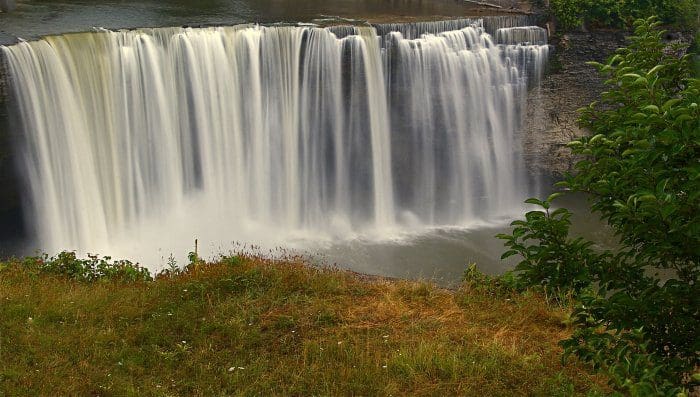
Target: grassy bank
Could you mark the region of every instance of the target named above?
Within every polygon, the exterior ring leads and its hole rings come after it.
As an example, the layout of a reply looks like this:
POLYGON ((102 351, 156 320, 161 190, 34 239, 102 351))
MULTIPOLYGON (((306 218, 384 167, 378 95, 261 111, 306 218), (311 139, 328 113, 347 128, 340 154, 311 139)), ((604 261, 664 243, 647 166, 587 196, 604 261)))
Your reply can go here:
POLYGON ((28 395, 459 395, 505 396, 522 395, 562 396, 595 394, 606 381, 592 376, 574 362, 562 367, 558 342, 571 331, 563 324, 564 312, 548 306, 540 295, 515 295, 477 283, 467 283, 457 291, 443 290, 428 283, 371 279, 345 272, 311 269, 299 260, 277 261, 236 257, 188 270, 182 274, 146 282, 80 281, 41 272, 18 261, 0 264, 0 396, 28 395))

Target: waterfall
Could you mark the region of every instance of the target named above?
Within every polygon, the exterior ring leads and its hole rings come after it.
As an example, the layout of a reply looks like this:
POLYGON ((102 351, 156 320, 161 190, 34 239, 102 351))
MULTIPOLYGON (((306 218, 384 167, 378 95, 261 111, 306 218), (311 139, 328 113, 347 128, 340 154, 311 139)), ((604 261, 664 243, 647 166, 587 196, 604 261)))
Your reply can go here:
POLYGON ((528 44, 545 45, 547 42, 547 30, 537 26, 528 26, 524 27, 518 27, 502 28, 497 30, 496 35, 497 43, 502 44, 516 45, 519 44, 528 44))
POLYGON ((434 226, 464 226, 476 221, 491 220, 517 209, 527 193, 519 134, 528 80, 539 78, 549 48, 543 43, 498 45, 485 30, 482 19, 451 22, 335 28, 242 25, 231 27, 146 29, 60 35, 1 48, 7 60, 24 131, 20 142, 31 211, 42 250, 50 252, 65 249, 89 250, 116 254, 128 249, 187 249, 193 238, 210 232, 222 245, 232 240, 287 238, 302 235, 346 237, 367 231, 391 231, 434 226))

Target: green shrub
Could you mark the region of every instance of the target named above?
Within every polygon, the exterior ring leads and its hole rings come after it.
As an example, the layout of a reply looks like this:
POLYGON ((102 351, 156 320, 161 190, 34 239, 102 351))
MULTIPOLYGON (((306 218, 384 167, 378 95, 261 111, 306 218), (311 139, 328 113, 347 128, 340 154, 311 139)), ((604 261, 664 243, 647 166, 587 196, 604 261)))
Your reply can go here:
POLYGON ((594 27, 607 27, 620 28, 632 25, 635 20, 641 18, 647 18, 653 15, 658 16, 663 23, 672 24, 685 28, 689 28, 697 24, 698 6, 694 0, 551 0, 550 5, 552 13, 563 30, 571 30, 584 24, 594 27))
POLYGON ((621 49, 605 65, 593 63, 607 78, 608 91, 602 94, 601 100, 582 110, 580 123, 593 134, 570 143, 573 152, 584 158, 575 165, 575 173, 558 184, 567 190, 588 193, 593 211, 601 215, 620 237, 622 248, 616 252, 595 252, 588 241, 568 238, 569 212, 563 209, 550 210, 551 200, 527 200, 545 210, 528 212, 524 221, 515 221, 512 235, 500 235, 509 249, 503 256, 518 254, 524 258, 516 269, 516 275, 525 286, 541 286, 559 293, 567 289, 578 299, 571 320, 576 329, 571 338, 562 342, 566 356, 574 355, 607 373, 616 389, 631 395, 682 395, 699 382, 700 375, 693 373, 700 365, 700 172, 700 81, 691 77, 690 55, 678 58, 665 50, 656 18, 635 22, 635 33, 628 48, 621 49))
POLYGON ((75 252, 64 251, 53 257, 49 257, 46 253, 42 256, 25 258, 23 262, 24 266, 37 272, 59 275, 80 281, 92 282, 100 280, 111 280, 127 282, 148 281, 152 280, 150 272, 145 268, 126 260, 112 260, 110 256, 100 258, 95 255, 88 255, 88 259, 81 259, 77 257, 75 252))
POLYGON ((548 294, 563 297, 570 292, 577 294, 590 286, 592 279, 591 272, 597 271, 603 258, 591 249, 592 243, 581 238, 572 239, 568 237, 571 213, 566 208, 560 208, 550 211, 550 204, 557 194, 544 201, 532 198, 525 202, 539 206, 544 210, 534 210, 527 213, 525 220, 517 220, 511 223, 514 228, 511 235, 500 234, 496 237, 503 239, 509 250, 502 255, 501 260, 517 254, 523 258, 515 268, 520 288, 542 286, 548 294))

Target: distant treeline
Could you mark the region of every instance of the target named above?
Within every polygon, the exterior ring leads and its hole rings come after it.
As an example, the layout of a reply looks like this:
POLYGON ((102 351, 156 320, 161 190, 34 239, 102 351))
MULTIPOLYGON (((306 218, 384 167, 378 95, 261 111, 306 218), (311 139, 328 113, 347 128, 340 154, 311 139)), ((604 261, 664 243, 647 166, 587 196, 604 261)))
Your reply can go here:
POLYGON ((647 18, 653 15, 657 16, 662 23, 677 26, 681 28, 688 29, 698 25, 698 11, 699 3, 694 0, 551 0, 549 6, 561 29, 569 30, 583 25, 593 27, 601 28, 605 27, 618 28, 630 27, 637 18, 647 18))

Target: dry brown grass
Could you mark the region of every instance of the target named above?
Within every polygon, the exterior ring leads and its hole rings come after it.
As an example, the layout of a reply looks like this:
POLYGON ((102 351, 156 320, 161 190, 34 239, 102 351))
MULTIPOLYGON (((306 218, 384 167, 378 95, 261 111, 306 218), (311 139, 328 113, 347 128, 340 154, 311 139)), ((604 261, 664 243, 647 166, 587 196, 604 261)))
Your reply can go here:
POLYGON ((452 292, 428 283, 362 278, 347 272, 313 269, 299 260, 274 261, 257 258, 246 258, 238 264, 208 264, 174 277, 128 284, 111 281, 88 283, 26 271, 16 262, 0 272, 0 396, 24 395, 392 395, 562 396, 596 394, 605 381, 589 374, 576 364, 561 366, 558 342, 571 332, 562 322, 566 312, 549 306, 541 296, 501 293, 471 284, 452 292))

